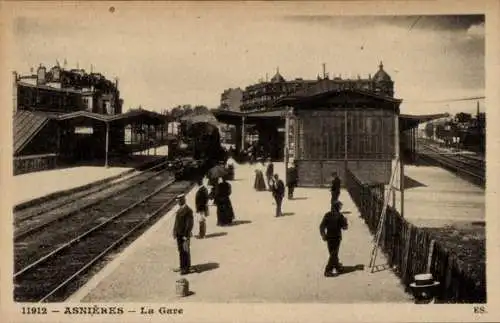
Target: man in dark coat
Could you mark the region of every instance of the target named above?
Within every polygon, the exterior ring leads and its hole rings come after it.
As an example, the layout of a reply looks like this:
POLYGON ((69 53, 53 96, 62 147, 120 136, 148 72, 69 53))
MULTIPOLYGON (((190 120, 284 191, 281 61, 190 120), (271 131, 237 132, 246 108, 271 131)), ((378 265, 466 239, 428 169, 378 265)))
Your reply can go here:
POLYGON ((291 167, 287 169, 287 178, 286 178, 288 190, 288 200, 293 199, 293 195, 295 187, 297 186, 298 178, 298 172, 295 163, 293 163, 291 167))
POLYGON ((343 214, 340 212, 342 204, 339 200, 333 203, 331 211, 326 213, 323 218, 320 225, 320 233, 323 240, 327 242, 329 257, 324 273, 325 277, 330 277, 334 276, 333 269, 336 269, 337 273, 340 273, 342 269, 338 257, 340 245, 342 238, 342 230, 346 230, 348 226, 347 221, 343 214))
POLYGON ((274 165, 272 162, 271 158, 269 158, 268 161, 269 163, 266 170, 266 176, 268 187, 272 188, 271 187, 271 182, 273 178, 274 172, 274 165))
POLYGON ((193 218, 193 211, 186 205, 185 196, 180 194, 177 198, 179 204, 179 208, 176 213, 174 225, 173 230, 173 237, 177 240, 177 244, 179 253, 180 263, 180 270, 182 276, 188 273, 191 266, 190 252, 189 247, 190 238, 192 233, 194 219, 193 218))
POLYGON ((201 179, 198 182, 199 187, 196 193, 195 197, 195 201, 196 211, 198 219, 199 225, 199 231, 198 238, 203 239, 206 233, 206 218, 208 215, 208 205, 209 195, 208 190, 201 179))
POLYGON ((285 187, 283 181, 279 178, 278 174, 274 174, 274 181, 272 181, 271 190, 272 188, 272 193, 276 203, 276 217, 282 216, 282 213, 281 208, 284 195, 285 191, 285 187))
POLYGON ((340 195, 341 181, 339 177, 338 176, 337 172, 333 172, 332 175, 332 181, 330 189, 331 193, 331 203, 333 207, 334 202, 338 201, 339 195, 340 195))

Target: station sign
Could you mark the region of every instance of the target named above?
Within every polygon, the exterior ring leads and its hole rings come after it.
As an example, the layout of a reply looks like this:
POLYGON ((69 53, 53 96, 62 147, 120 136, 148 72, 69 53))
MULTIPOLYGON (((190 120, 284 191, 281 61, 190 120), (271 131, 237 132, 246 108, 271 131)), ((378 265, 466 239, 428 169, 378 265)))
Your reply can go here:
POLYGON ((93 127, 75 127, 75 129, 74 133, 77 134, 93 134, 93 127))

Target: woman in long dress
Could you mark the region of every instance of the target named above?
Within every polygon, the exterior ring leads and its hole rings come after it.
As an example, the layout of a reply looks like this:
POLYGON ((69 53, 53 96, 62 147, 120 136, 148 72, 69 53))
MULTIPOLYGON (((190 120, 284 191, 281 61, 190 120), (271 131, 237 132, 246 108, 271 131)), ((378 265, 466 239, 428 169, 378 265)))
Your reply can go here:
POLYGON ((258 163, 255 172, 254 189, 257 191, 264 191, 266 190, 266 186, 263 173, 264 171, 264 162, 261 158, 258 163))
POLYGON ((223 226, 231 224, 234 219, 234 213, 231 202, 230 198, 231 192, 231 185, 223 179, 219 179, 215 193, 215 202, 217 206, 217 225, 223 226))

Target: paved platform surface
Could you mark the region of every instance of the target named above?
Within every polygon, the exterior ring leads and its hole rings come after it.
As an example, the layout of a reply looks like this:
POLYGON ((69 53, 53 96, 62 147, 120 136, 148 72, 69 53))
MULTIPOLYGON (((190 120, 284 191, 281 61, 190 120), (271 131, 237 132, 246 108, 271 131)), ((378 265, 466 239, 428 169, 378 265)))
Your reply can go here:
POLYGON ((115 167, 106 168, 104 167, 97 167, 83 166, 81 167, 75 167, 37 172, 19 175, 13 177, 14 191, 12 195, 12 203, 14 205, 59 191, 66 190, 81 186, 110 177, 117 175, 130 169, 129 168, 115 167))
MULTIPOLYGON (((252 303, 268 302, 279 303, 369 303, 392 302, 411 303, 411 296, 405 293, 396 276, 389 270, 370 274, 368 267, 372 244, 370 234, 346 191, 342 191, 340 198, 344 203, 344 211, 348 211, 349 230, 345 232, 340 251, 340 258, 348 272, 334 278, 324 278, 323 272, 328 256, 326 244, 320 239, 319 224, 325 212, 329 207, 329 190, 297 188, 296 200, 289 201, 285 200, 283 210, 285 217, 274 218, 274 208, 270 192, 257 192, 253 190, 254 168, 244 165, 236 165, 236 181, 231 182, 233 190, 232 200, 236 216, 236 225, 225 227, 216 227, 215 207, 211 206, 207 226, 208 237, 202 240, 192 239, 192 264, 198 267, 200 272, 182 276, 171 270, 178 267, 178 255, 175 242, 171 237, 174 209, 113 260, 74 295, 69 302, 197 302, 252 303), (179 299, 175 293, 176 282, 181 276, 189 280, 192 296, 179 299), (364 266, 365 270, 355 270, 356 266, 364 266)), ((279 163, 274 165, 279 174, 284 175, 284 165, 279 163)), ((188 204, 193 205, 194 191, 187 195, 188 204)), ((382 254, 377 263, 385 263, 382 254)))
MULTIPOLYGON (((118 167, 114 166, 107 168, 100 166, 78 166, 30 173, 14 176, 13 179, 14 190, 12 194, 12 203, 14 205, 50 194, 55 192, 67 190, 88 184, 111 177, 130 170, 133 166, 141 163, 141 161, 131 161, 129 167, 125 165, 118 167)), ((168 152, 168 146, 162 146, 155 149, 149 149, 149 155, 153 158, 156 156, 166 156, 168 152)), ((147 149, 145 151, 136 153, 133 155, 148 155, 147 149)))
MULTIPOLYGON (((439 167, 429 166, 405 166, 405 177, 406 175, 404 198, 404 217, 416 225, 424 227, 438 227, 446 225, 460 224, 485 221, 485 190, 472 184, 465 180, 458 177, 452 173, 439 167)), ((399 193, 396 194, 397 206, 399 210, 399 193)))

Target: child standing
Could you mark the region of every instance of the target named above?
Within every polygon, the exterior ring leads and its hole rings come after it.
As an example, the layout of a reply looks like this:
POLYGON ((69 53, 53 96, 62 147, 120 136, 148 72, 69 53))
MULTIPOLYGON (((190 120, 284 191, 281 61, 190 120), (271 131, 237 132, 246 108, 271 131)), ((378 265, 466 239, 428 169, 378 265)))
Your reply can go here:
POLYGON ((208 205, 209 195, 208 190, 204 184, 202 179, 197 182, 199 187, 196 193, 195 202, 197 218, 199 225, 199 233, 197 238, 201 239, 205 237, 206 231, 206 218, 208 215, 208 205))

